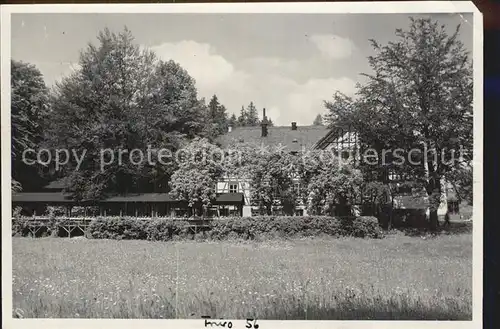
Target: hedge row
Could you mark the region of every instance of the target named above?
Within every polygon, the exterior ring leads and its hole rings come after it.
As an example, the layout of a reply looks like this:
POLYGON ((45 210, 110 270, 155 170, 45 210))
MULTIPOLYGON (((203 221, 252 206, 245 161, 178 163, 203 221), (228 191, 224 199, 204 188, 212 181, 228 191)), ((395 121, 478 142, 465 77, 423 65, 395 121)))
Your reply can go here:
POLYGON ((241 239, 248 240, 280 237, 285 238, 326 235, 335 237, 348 236, 372 238, 382 238, 383 234, 375 217, 340 218, 321 216, 258 216, 256 217, 237 217, 218 219, 209 222, 209 227, 204 231, 195 235, 189 227, 188 221, 182 220, 164 219, 138 220, 134 218, 106 217, 97 218, 89 225, 87 233, 89 238, 104 239, 140 239, 158 241, 168 241, 174 239, 185 239, 200 238, 214 240, 241 239))
POLYGON ((146 240, 163 241, 171 240, 175 237, 186 238, 190 235, 190 231, 187 220, 175 220, 166 218, 146 220, 141 220, 131 217, 99 217, 92 221, 87 229, 87 236, 91 238, 100 239, 146 240))

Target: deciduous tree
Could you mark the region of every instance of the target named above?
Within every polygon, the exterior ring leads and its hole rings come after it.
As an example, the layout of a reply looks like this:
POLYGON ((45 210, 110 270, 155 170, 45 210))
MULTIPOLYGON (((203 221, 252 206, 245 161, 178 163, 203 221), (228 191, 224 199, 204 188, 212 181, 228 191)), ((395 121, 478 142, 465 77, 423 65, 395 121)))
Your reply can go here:
POLYGON ((216 184, 218 180, 224 172, 224 167, 223 162, 224 158, 223 151, 216 146, 212 144, 206 139, 196 138, 182 150, 182 158, 180 158, 178 170, 173 174, 170 182, 171 188, 170 194, 174 199, 187 201, 189 207, 193 210, 192 214, 200 216, 204 214, 204 209, 210 206, 215 199, 216 195, 216 184))
POLYGON ((295 156, 285 152, 274 152, 270 152, 261 154, 257 153, 258 158, 253 164, 250 176, 251 195, 252 203, 258 205, 265 214, 272 215, 273 206, 277 206, 282 208, 285 214, 293 215, 295 208, 299 201, 299 195, 294 181, 295 171, 295 156))
POLYGON ((442 194, 442 179, 450 173, 463 167, 464 163, 471 163, 472 151, 472 64, 468 53, 459 39, 459 25, 450 36, 445 27, 431 20, 432 19, 411 19, 409 30, 396 29, 396 40, 382 46, 374 40, 370 41, 376 54, 369 57, 369 63, 374 73, 365 75, 369 81, 358 88, 357 100, 352 102, 346 97, 337 96, 332 103, 327 101, 326 105, 330 112, 329 121, 334 124, 351 125, 360 135, 360 139, 370 147, 394 151, 398 148, 407 161, 397 165, 390 157, 386 167, 378 167, 385 171, 391 169, 412 178, 424 187, 430 201, 430 228, 436 228, 438 224, 437 212, 442 194), (421 149, 421 153, 413 158, 411 164, 408 158, 410 150, 421 149), (338 101, 344 99, 344 104, 338 101), (454 161, 450 161, 454 155, 454 161))
POLYGON ((304 168, 306 175, 302 174, 302 179, 307 185, 307 203, 308 213, 319 215, 327 215, 348 216, 352 215, 352 208, 359 200, 363 178, 360 170, 354 168, 352 164, 344 161, 340 161, 337 157, 328 152, 320 155, 314 155, 309 159, 310 163, 304 168))
MULTIPOLYGON (((46 116, 48 109, 48 92, 41 73, 35 66, 27 63, 11 60, 11 135, 12 145, 11 149, 12 167, 12 187, 13 191, 28 190, 35 188, 44 180, 39 179, 39 166, 34 165, 32 166, 23 162, 23 152, 28 149, 38 149, 38 145, 43 139, 43 122, 46 116)), ((30 157, 30 161, 35 160, 30 157)), ((32 155, 31 152, 26 155, 32 155)))
POLYGON ((198 98, 193 78, 179 65, 172 61, 163 62, 157 59, 154 53, 135 44, 131 32, 126 29, 117 34, 106 29, 98 34, 98 45, 91 44, 81 52, 79 66, 77 70, 57 84, 51 106, 49 133, 52 146, 86 153, 82 164, 76 172, 76 163, 70 163, 67 173, 70 177, 68 190, 73 193, 76 199, 94 199, 102 197, 107 192, 120 192, 166 190, 169 176, 175 168, 174 161, 167 165, 152 164, 144 158, 148 147, 177 150, 184 142, 202 132, 204 120, 203 105, 198 98), (127 153, 123 156, 120 151, 138 149, 142 151, 143 159, 137 151, 133 156, 127 153), (101 152, 106 149, 104 161, 113 160, 102 170, 101 152))

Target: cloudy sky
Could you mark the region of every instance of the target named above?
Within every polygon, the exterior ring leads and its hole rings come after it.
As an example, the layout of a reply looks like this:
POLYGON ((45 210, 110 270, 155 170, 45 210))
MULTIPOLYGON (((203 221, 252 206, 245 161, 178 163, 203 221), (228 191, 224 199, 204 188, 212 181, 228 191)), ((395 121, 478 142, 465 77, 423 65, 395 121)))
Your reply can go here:
MULTIPOLYGON (((310 125, 317 113, 324 113, 323 100, 329 99, 336 90, 349 94, 354 92, 355 83, 361 81, 360 72, 370 72, 366 59, 372 52, 368 39, 374 39, 384 44, 394 39, 394 29, 408 27, 409 18, 405 14, 234 14, 23 14, 13 14, 12 19, 12 58, 29 62, 37 66, 44 75, 46 82, 49 86, 71 71, 78 62, 79 51, 90 42, 95 43, 98 32, 106 27, 118 33, 125 25, 132 31, 137 43, 152 48, 162 60, 172 59, 180 63, 195 79, 200 97, 210 98, 215 93, 231 113, 239 113, 241 106, 253 101, 260 110, 264 107, 275 123, 284 126, 295 120, 300 125, 310 125)), ((438 14, 431 16, 452 31, 460 23, 462 27, 460 37, 468 49, 472 50, 472 17, 453 14, 438 14)))

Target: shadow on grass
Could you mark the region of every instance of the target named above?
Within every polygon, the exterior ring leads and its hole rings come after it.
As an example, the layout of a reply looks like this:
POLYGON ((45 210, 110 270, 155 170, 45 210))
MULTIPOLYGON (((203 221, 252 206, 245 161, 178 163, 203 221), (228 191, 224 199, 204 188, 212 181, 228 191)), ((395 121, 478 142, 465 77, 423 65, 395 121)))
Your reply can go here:
POLYGON ((322 308, 315 306, 309 306, 306 310, 302 309, 291 310, 271 311, 263 316, 262 319, 277 320, 424 320, 428 321, 437 320, 472 320, 472 316, 460 309, 441 310, 421 308, 419 309, 397 309, 365 307, 352 308, 346 307, 340 307, 335 309, 331 308, 322 308))
POLYGON ((439 320, 444 321, 455 320, 468 321, 472 320, 472 305, 468 297, 445 297, 440 298, 428 296, 423 298, 416 296, 398 295, 385 298, 379 296, 367 298, 360 296, 340 296, 335 304, 323 305, 317 301, 307 301, 297 296, 290 296, 283 300, 269 301, 256 307, 249 305, 245 307, 225 304, 214 300, 198 300, 189 307, 176 311, 172 301, 165 298, 160 299, 163 305, 160 309, 157 303, 150 300, 133 305, 129 303, 121 303, 108 312, 104 313, 100 310, 82 307, 70 308, 66 305, 59 305, 54 309, 54 305, 47 305, 41 300, 31 305, 31 309, 26 312, 17 308, 12 316, 18 318, 46 318, 90 318, 149 319, 200 319, 204 318, 219 319, 241 319, 254 318, 264 320, 424 320, 428 321, 439 320))
POLYGON ((401 231, 407 236, 431 236, 450 235, 467 234, 471 234, 473 226, 472 221, 453 221, 448 224, 441 222, 439 227, 437 231, 432 231, 426 227, 416 228, 398 228, 397 230, 401 231))

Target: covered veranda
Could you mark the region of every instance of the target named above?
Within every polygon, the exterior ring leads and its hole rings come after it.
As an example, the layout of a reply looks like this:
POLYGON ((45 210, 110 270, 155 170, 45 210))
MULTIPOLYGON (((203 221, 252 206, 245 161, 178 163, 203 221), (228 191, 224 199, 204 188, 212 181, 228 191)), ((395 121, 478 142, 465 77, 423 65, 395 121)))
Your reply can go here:
MULTIPOLYGON (((126 216, 142 218, 161 217, 188 217, 189 213, 188 203, 184 201, 175 200, 166 193, 148 193, 138 194, 116 195, 110 196, 102 200, 94 201, 87 201, 83 202, 72 199, 70 195, 62 192, 24 192, 12 194, 12 202, 13 208, 18 206, 22 208, 21 216, 43 217, 49 216, 47 208, 50 206, 61 207, 64 213, 58 213, 59 216, 74 217, 119 216, 126 216)), ((223 193, 217 195, 212 207, 207 211, 207 217, 216 217, 241 216, 244 203, 244 198, 242 193, 223 193)))

